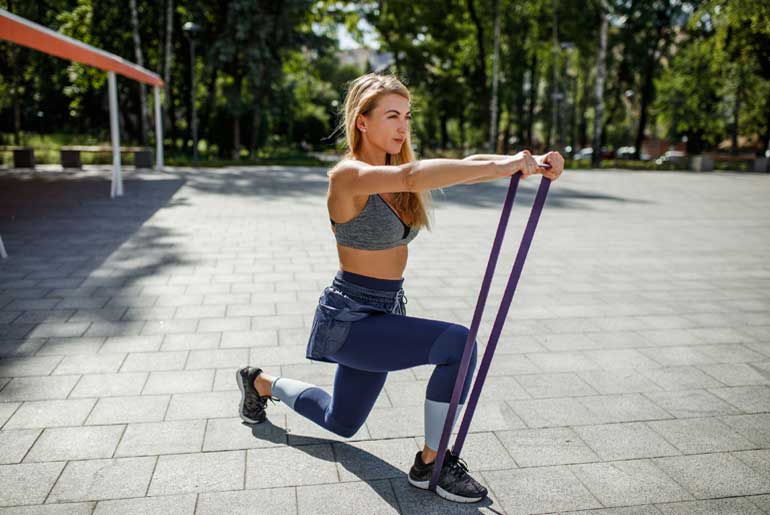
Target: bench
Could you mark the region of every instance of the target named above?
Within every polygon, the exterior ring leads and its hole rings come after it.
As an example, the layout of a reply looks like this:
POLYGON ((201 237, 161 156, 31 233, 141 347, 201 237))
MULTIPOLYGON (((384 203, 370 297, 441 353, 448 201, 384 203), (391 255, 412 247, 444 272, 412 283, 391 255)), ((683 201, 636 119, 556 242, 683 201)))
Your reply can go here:
MULTIPOLYGON (((97 146, 64 146, 60 147, 61 164, 63 168, 82 168, 80 154, 82 152, 107 153, 112 152, 112 146, 97 146)), ((134 163, 136 168, 153 168, 152 155, 152 149, 149 147, 120 147, 120 152, 134 152, 134 163)))
POLYGON ((35 166, 34 149, 30 147, 16 146, 0 146, 0 151, 13 151, 13 160, 14 168, 34 168, 35 166))

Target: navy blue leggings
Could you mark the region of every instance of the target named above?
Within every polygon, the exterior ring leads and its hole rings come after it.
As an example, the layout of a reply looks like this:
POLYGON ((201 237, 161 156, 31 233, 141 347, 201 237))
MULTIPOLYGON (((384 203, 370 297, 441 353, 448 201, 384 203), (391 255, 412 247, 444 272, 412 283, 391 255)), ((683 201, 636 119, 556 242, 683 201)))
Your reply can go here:
MULTIPOLYGON (((316 386, 282 377, 277 378, 273 386, 274 395, 305 417, 340 436, 349 437, 354 435, 364 423, 385 383, 388 372, 429 364, 436 365, 428 383, 425 402, 425 444, 433 450, 437 449, 469 330, 463 325, 396 314, 381 313, 353 323, 345 343, 332 357, 338 363, 332 395, 316 386)), ((477 346, 475 341, 460 403, 464 403, 469 390, 477 358, 477 346)), ((453 425, 460 413, 458 408, 453 425)))

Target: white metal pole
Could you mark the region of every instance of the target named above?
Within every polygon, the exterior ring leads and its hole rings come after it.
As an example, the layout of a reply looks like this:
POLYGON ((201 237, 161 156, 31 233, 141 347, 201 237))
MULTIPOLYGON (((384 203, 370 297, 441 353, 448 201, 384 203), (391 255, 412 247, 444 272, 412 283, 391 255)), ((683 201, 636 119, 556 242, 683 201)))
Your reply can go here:
POLYGON ((156 169, 162 171, 164 167, 163 144, 163 134, 161 110, 161 103, 160 88, 154 85, 155 116, 156 140, 156 169))
POLYGON ((8 257, 4 246, 3 243, 1 235, 0 238, 0 258, 5 259, 8 257))
POLYGON ((110 115, 110 121, 113 161, 113 166, 111 190, 111 198, 123 195, 120 152, 120 139, 118 122, 116 76, 111 70, 108 74, 108 84, 110 115))

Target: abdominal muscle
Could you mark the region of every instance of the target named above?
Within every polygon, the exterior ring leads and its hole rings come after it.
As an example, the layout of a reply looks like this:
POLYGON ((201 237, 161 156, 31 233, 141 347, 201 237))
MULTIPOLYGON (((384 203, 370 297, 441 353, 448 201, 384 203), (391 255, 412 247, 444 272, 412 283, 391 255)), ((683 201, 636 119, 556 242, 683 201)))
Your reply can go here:
POLYGON ((400 280, 406 267, 408 256, 408 249, 406 245, 382 250, 368 250, 349 247, 337 244, 340 268, 345 271, 376 278, 394 280, 400 280))

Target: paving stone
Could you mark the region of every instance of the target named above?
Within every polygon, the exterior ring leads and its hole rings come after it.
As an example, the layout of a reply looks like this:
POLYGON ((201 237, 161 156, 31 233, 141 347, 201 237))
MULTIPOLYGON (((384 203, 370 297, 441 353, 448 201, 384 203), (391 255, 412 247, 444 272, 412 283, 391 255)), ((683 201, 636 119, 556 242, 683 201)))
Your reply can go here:
POLYGON ((519 469, 486 472, 482 473, 486 484, 496 493, 505 512, 511 514, 526 514, 589 509, 603 507, 599 502, 565 466, 519 469))
POLYGON ((29 337, 36 338, 73 337, 79 337, 84 335, 91 325, 91 322, 53 322, 51 323, 45 323, 37 324, 29 334, 29 337))
MULTIPOLYGON (((223 332, 220 346, 223 348, 252 347, 259 346, 273 346, 278 344, 278 331, 272 329, 267 330, 243 331, 223 332)), ((304 335, 306 341, 308 335, 304 335)))
POLYGON ((239 515, 246 513, 257 515, 271 515, 277 513, 289 515, 297 514, 297 497, 296 488, 276 488, 227 492, 203 493, 198 496, 196 515, 239 515))
POLYGON ((755 361, 759 361, 766 357, 760 353, 752 350, 745 345, 741 344, 722 344, 718 345, 704 345, 698 347, 699 352, 712 358, 715 363, 745 363, 755 361))
POLYGON ((201 349, 215 349, 219 347, 222 334, 214 331, 210 333, 192 333, 170 334, 165 335, 161 350, 166 351, 201 349))
POLYGON ((327 485, 301 486, 297 488, 297 501, 299 514, 357 515, 361 513, 396 514, 400 513, 398 502, 388 481, 372 481, 370 482, 355 482, 327 485), (355 503, 350 503, 342 500, 352 498, 356 499, 355 503))
POLYGON ((149 377, 146 384, 142 392, 145 395, 152 394, 177 393, 208 392, 212 390, 215 372, 214 370, 186 370, 184 371, 154 371, 149 373, 149 377))
POLYGON ((91 427, 73 427, 45 429, 26 457, 24 462, 43 462, 88 459, 107 458, 111 457, 124 430, 124 426, 93 426, 91 427))
POLYGON ((148 492, 150 496, 175 494, 181 493, 223 491, 243 488, 244 480, 244 469, 245 451, 231 451, 229 452, 220 452, 172 455, 159 457, 148 492))
POLYGON ((663 366, 686 366, 715 363, 712 357, 700 352, 698 346, 672 346, 668 347, 643 349, 639 351, 644 354, 656 362, 663 366))
POLYGON ((264 423, 251 425, 244 423, 239 417, 229 418, 209 419, 206 426, 205 439, 203 443, 203 451, 233 450, 282 446, 287 444, 286 418, 284 414, 271 414, 264 423))
POLYGON ((736 452, 730 453, 745 463, 764 476, 770 478, 770 449, 762 449, 760 450, 753 450, 736 452))
POLYGON ((0 515, 91 515, 94 508, 94 502, 86 502, 84 503, 70 503, 54 505, 43 505, 21 506, 6 508, 0 508, 0 515))
POLYGON ((700 418, 679 420, 653 421, 646 424, 685 454, 694 454, 755 448, 755 445, 743 437, 728 426, 715 418, 700 418))
POLYGON ((595 510, 562 512, 565 515, 643 515, 659 515, 662 513, 653 505, 638 505, 640 506, 635 506, 611 508, 601 509, 595 510))
POLYGON ((601 368, 596 362, 589 359, 585 352, 565 352, 531 353, 525 356, 530 360, 540 369, 547 372, 564 372, 596 369, 601 368))
POLYGON ((8 402, 2 402, 0 405, 0 427, 2 427, 6 422, 15 412, 22 403, 8 402))
POLYGON ((34 339, 14 340, 9 337, 3 337, 0 341, 0 358, 33 356, 44 345, 47 339, 34 339))
POLYGON ((747 439, 762 448, 770 448, 770 414, 754 414, 752 415, 741 415, 720 417, 719 420, 731 427, 747 439))
POLYGON ((568 467, 604 506, 626 506, 630 504, 645 504, 686 500, 693 499, 690 494, 648 460, 633 460, 631 461, 615 461, 611 463, 600 463, 573 465, 568 467))
POLYGON ((63 358, 60 356, 43 356, 39 357, 25 357, 0 359, 0 377, 44 376, 50 374, 63 358))
MULTIPOLYGON (((341 481, 367 481, 391 478, 403 478, 408 472, 414 462, 415 455, 421 448, 414 438, 401 438, 399 439, 375 440, 345 443, 341 442, 333 444, 334 454, 337 464, 337 468, 341 481)), ((468 462, 467 457, 463 453, 463 457, 468 462)))
POLYGON ((285 365, 295 363, 307 363, 305 355, 306 345, 302 345, 285 345, 273 347, 262 347, 252 348, 250 352, 249 362, 254 363, 258 363, 260 367, 280 365, 285 365))
POLYGON ((760 515, 764 514, 748 498, 729 498, 727 499, 720 499, 662 504, 658 505, 658 509, 665 515, 760 515))
POLYGON ((136 336, 140 334, 145 325, 145 321, 136 321, 132 322, 120 321, 106 321, 102 322, 93 322, 83 336, 90 337, 121 337, 136 336))
POLYGON ((37 356, 50 355, 67 355, 90 354, 95 354, 104 345, 104 338, 53 338, 47 340, 37 353, 37 356))
POLYGON ((674 455, 680 455, 679 451, 658 434, 643 423, 636 422, 575 427, 574 429, 580 437, 602 460, 611 461, 663 456, 674 455))
POLYGON ((101 354, 99 355, 87 355, 65 356, 61 362, 53 372, 52 375, 81 374, 93 374, 117 372, 125 358, 125 354, 101 354))
POLYGON ((651 343, 657 346, 668 346, 691 345, 695 345, 699 343, 698 337, 686 329, 652 329, 648 330, 640 330, 636 332, 644 337, 651 343))
POLYGON ((42 430, 36 429, 28 429, 24 430, 6 430, 0 431, 0 464, 10 464, 22 462, 21 461, 40 434, 42 430))
POLYGON ((92 409, 96 401, 91 399, 75 400, 28 401, 23 404, 7 422, 3 429, 39 428, 46 427, 73 426, 81 425, 92 409))
POLYGON ((759 495, 757 496, 751 496, 749 499, 757 506, 766 513, 770 513, 770 495, 759 495))
POLYGON ((145 457, 143 458, 131 458, 79 461, 73 461, 68 463, 48 497, 48 502, 69 502, 91 500, 112 499, 144 496, 155 465, 156 457, 145 457))
POLYGON ((82 376, 75 387, 70 394, 68 398, 83 398, 127 396, 136 395, 140 394, 147 380, 148 372, 123 372, 125 373, 105 374, 91 374, 82 376))
POLYGON ((752 387, 743 387, 719 388, 709 389, 709 391, 746 413, 757 413, 770 411, 770 388, 763 386, 756 386, 752 387))
MULTIPOLYGON (((520 354, 497 354, 491 364, 488 374, 490 377, 502 375, 513 375, 539 373, 544 371, 529 358, 528 355, 520 354)), ((432 373, 434 367, 430 366, 430 373, 432 373)), ((424 379, 427 377, 418 377, 424 379)))
POLYGON ((87 420, 85 425, 97 425, 162 421, 170 399, 169 395, 144 395, 140 396, 100 398, 87 420))
POLYGON ((642 375, 640 371, 629 369, 617 369, 615 370, 589 370, 576 372, 576 375, 598 392, 602 394, 616 394, 642 392, 659 391, 660 387, 642 375))
POLYGON ((285 447, 253 449, 247 451, 246 466, 246 489, 279 487, 329 483, 337 483, 339 479, 332 449, 329 443, 319 445, 305 445, 294 447, 285 447), (269 463, 291 463, 291 467, 265 467, 269 463))
POLYGON ((207 418, 219 418, 230 417, 237 414, 241 396, 238 390, 233 391, 173 394, 166 415, 166 420, 183 420, 207 418))
POLYGON ((749 364, 737 363, 739 364, 727 364, 705 365, 699 367, 702 371, 712 376, 724 384, 730 386, 759 385, 770 385, 770 376, 762 373, 754 367, 749 364))
POLYGON ((586 406, 596 417, 595 421, 608 422, 623 422, 672 418, 669 414, 657 406, 641 394, 622 394, 620 395, 608 395, 588 397, 580 397, 577 401, 586 406))
POLYGON ((595 362, 603 369, 620 369, 659 368, 660 365, 655 361, 644 355, 641 350, 631 349, 613 349, 609 350, 592 350, 584 351, 585 356, 589 359, 595 362))
POLYGON ((161 335, 155 336, 114 336, 108 337, 99 351, 101 353, 121 353, 148 352, 159 351, 163 338, 161 335))
POLYGON ((186 365, 186 369, 190 370, 208 368, 228 368, 232 367, 235 370, 249 363, 249 355, 247 349, 220 349, 216 350, 191 350, 186 365))
POLYGON ((660 407, 678 418, 711 416, 736 414, 740 411, 705 390, 683 390, 685 391, 661 392, 649 392, 644 395, 660 407))
POLYGON ((121 372, 142 371, 169 370, 179 370, 183 369, 188 353, 187 351, 172 351, 168 352, 149 352, 129 353, 121 367, 121 372))
MULTIPOLYGON (((573 350, 596 349, 603 348, 601 343, 591 338, 586 334, 578 332, 576 333, 561 333, 555 334, 537 335, 532 338, 535 341, 540 343, 544 349, 538 349, 542 351, 568 351, 573 350)), ((529 352, 537 352, 537 350, 527 351, 529 352)))
POLYGON ((598 456, 590 449, 571 428, 545 428, 543 429, 529 429, 510 431, 497 431, 496 435, 513 458, 518 466, 523 467, 539 466, 600 461, 598 456))
POLYGON ((553 399, 522 400, 509 402, 510 406, 526 425, 531 428, 590 424, 597 422, 597 415, 583 404, 579 403, 575 398, 557 398, 553 399))
MULTIPOLYGON (((535 398, 567 397, 572 396, 594 395, 598 392, 574 373, 555 373, 553 374, 530 374, 517 376, 516 379, 528 394, 535 398)), ((490 380, 487 380, 484 385, 483 395, 486 395, 490 380)), ((516 399, 516 396, 505 399, 501 396, 500 400, 516 399)), ((492 379, 502 379, 500 378, 489 378, 492 379)))
POLYGON ((141 330, 141 335, 160 335, 180 333, 188 333, 195 332, 198 324, 198 319, 161 319, 159 320, 150 320, 145 323, 141 330))
POLYGON ((659 385, 662 389, 670 391, 675 390, 688 390, 700 388, 714 388, 721 387, 723 384, 695 367, 685 366, 683 367, 670 367, 655 369, 644 369, 639 371, 639 373, 659 385))
POLYGON ((205 419, 188 421, 142 423, 128 424, 114 456, 150 456, 155 455, 191 453, 201 451, 206 423, 205 419))
POLYGON ((28 504, 42 504, 65 465, 64 461, 55 463, 47 463, 0 465, 0 483, 3 487, 0 491, 0 506, 12 506, 28 504))
POLYGON ((0 392, 0 402, 63 399, 72 391, 80 376, 75 375, 71 376, 48 376, 12 378, 0 392))
POLYGON ((715 453, 677 457, 657 458, 653 460, 656 465, 698 499, 739 496, 765 493, 770 492, 770 479, 764 477, 732 455, 725 453, 715 453))
POLYGON ((146 515, 192 515, 195 510, 196 500, 196 494, 182 494, 182 495, 147 497, 141 497, 132 499, 100 501, 97 505, 93 515, 133 515, 137 514, 146 515))

